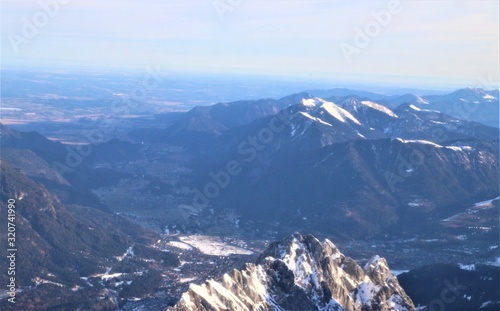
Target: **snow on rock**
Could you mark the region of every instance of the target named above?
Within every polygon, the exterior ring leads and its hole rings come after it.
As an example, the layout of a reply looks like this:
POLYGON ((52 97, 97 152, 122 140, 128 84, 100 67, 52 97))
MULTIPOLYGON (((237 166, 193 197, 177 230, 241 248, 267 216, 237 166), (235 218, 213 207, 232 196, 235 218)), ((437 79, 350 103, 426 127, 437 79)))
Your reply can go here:
POLYGON ((306 107, 316 107, 316 104, 317 100, 313 98, 309 99, 302 99, 302 105, 304 105, 306 107))
MULTIPOLYGON (((303 99, 301 104, 305 107, 312 108, 307 110, 312 110, 318 112, 319 109, 319 114, 323 114, 325 112, 339 121, 345 123, 349 120, 361 126, 361 124, 351 113, 344 109, 338 106, 332 102, 329 102, 317 97, 309 99, 303 99)), ((320 121, 323 123, 330 125, 332 125, 318 118, 316 118, 305 112, 300 112, 305 116, 311 119, 316 121, 320 121)))
POLYGON ((420 96, 416 96, 417 102, 420 104, 429 104, 429 102, 421 97, 420 96))
POLYGON ((397 140, 404 143, 416 143, 420 144, 431 145, 437 148, 444 148, 450 150, 463 152, 467 151, 471 151, 475 149, 470 146, 443 146, 430 141, 424 140, 407 140, 399 138, 394 138, 397 140))
MULTIPOLYGON (((320 119, 312 116, 309 113, 305 112, 300 111, 302 112, 298 112, 302 115, 314 121, 330 126, 332 126, 333 125, 320 119)), ((293 137, 293 134, 292 135, 293 137)))
POLYGON ((414 305, 399 284, 396 277, 391 273, 385 259, 375 256, 362 268, 352 259, 343 255, 330 240, 321 242, 312 236, 303 236, 296 233, 281 241, 272 243, 261 255, 255 264, 247 264, 244 270, 235 270, 223 276, 220 282, 209 280, 200 285, 191 284, 189 290, 183 294, 178 304, 168 310, 333 310, 415 310, 414 305))
POLYGON ((373 284, 368 277, 365 277, 365 281, 359 284, 358 285, 356 289, 356 299, 358 303, 360 306, 365 305, 371 305, 376 295, 380 290, 380 286, 373 284))
POLYGON ((409 272, 411 270, 391 270, 392 273, 396 276, 400 275, 400 274, 409 272))
POLYGON ((362 104, 371 108, 375 109, 384 113, 394 118, 398 118, 398 117, 393 111, 386 107, 371 101, 361 101, 362 104))
POLYGON ((131 246, 130 246, 122 256, 116 256, 115 258, 119 261, 121 261, 128 256, 128 257, 132 257, 135 256, 133 248, 135 246, 133 245, 131 246))
POLYGON ((444 147, 440 145, 432 142, 431 141, 423 140, 407 140, 399 138, 396 138, 396 140, 397 140, 404 143, 417 143, 422 144, 431 145, 438 148, 442 148, 444 147))
POLYGON ((334 104, 334 103, 321 100, 323 103, 320 107, 337 119, 343 122, 344 122, 348 121, 345 119, 348 119, 355 123, 359 125, 361 125, 361 123, 350 113, 346 110, 334 104))
POLYGON ((491 205, 494 200, 499 200, 500 198, 500 197, 498 197, 488 200, 480 202, 475 203, 474 206, 474 207, 487 206, 491 205))
POLYGON ((469 146, 445 146, 445 148, 450 149, 456 151, 463 151, 467 150, 469 151, 473 150, 473 148, 469 146))
POLYGON ((245 271, 234 270, 231 274, 225 274, 220 282, 209 280, 201 285, 191 284, 187 292, 183 294, 179 303, 169 310, 190 310, 194 311, 203 310, 265 310, 269 309, 268 296, 268 292, 266 286, 261 280, 266 277, 262 267, 251 264, 247 264, 245 271))

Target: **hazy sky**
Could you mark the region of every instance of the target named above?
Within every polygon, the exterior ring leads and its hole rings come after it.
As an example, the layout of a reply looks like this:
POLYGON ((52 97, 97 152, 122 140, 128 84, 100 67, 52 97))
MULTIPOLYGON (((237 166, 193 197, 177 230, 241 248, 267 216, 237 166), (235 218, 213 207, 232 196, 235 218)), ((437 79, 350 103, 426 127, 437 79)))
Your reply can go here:
POLYGON ((316 79, 374 81, 385 83, 450 84, 480 86, 485 80, 497 85, 499 80, 499 0, 439 1, 402 1, 392 0, 385 1, 241 0, 1 0, 2 68, 38 64, 63 68, 70 65, 124 67, 141 68, 158 65, 165 70, 253 73, 316 79), (45 14, 39 3, 61 3, 58 8, 51 6, 52 16, 45 14), (26 21, 36 25, 31 30, 26 21), (385 19, 376 18, 377 12, 385 19))

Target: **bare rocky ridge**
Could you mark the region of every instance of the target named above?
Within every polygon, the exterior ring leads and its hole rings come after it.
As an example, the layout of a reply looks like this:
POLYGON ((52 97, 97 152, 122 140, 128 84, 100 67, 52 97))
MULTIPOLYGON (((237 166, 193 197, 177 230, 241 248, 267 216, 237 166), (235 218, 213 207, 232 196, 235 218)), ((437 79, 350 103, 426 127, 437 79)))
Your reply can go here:
POLYGON ((413 303, 399 284, 397 279, 390 271, 385 259, 375 256, 362 268, 352 259, 343 255, 332 242, 326 239, 322 243, 312 235, 304 236, 297 233, 281 241, 271 244, 255 264, 246 264, 245 270, 236 270, 224 275, 220 281, 209 280, 200 285, 192 284, 187 292, 183 294, 181 300, 169 311, 192 310, 415 310, 413 303))

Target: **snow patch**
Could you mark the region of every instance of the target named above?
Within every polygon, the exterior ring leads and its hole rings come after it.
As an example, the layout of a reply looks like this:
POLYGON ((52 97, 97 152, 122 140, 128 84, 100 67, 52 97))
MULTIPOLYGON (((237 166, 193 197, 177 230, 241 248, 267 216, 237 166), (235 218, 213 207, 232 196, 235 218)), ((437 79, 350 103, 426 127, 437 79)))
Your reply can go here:
POLYGON ((396 276, 400 275, 400 274, 409 272, 409 270, 391 270, 391 274, 392 273, 396 276))
POLYGON ((450 149, 456 151, 473 150, 473 148, 469 146, 445 146, 445 148, 450 149))
POLYGON ((444 147, 440 145, 433 142, 428 141, 424 140, 405 140, 400 138, 396 138, 396 140, 397 140, 404 143, 417 143, 422 144, 433 145, 433 146, 438 148, 442 148, 444 147))
POLYGON ((480 202, 475 203, 474 206, 474 207, 478 207, 486 205, 491 205, 494 200, 496 200, 500 199, 500 197, 498 197, 488 200, 480 202))
POLYGON ((349 119, 353 122, 359 125, 361 125, 361 123, 353 116, 347 111, 342 108, 338 107, 338 106, 331 102, 327 102, 320 99, 323 103, 324 104, 320 107, 322 108, 335 118, 345 123, 347 118, 348 119, 349 119))
POLYGON ((361 101, 362 104, 371 108, 375 109, 384 113, 392 117, 397 118, 399 117, 393 112, 393 111, 386 107, 371 101, 361 101))
POLYGON ((483 303, 482 303, 480 307, 480 309, 481 309, 491 306, 495 305, 499 305, 500 303, 500 301, 487 301, 483 303))
MULTIPOLYGON (((305 249, 303 244, 294 237, 291 243, 289 253, 283 252, 281 256, 282 260, 287 266, 290 270, 294 272, 295 278, 295 284, 303 288, 307 288, 310 283, 310 277, 315 274, 314 267, 311 266, 311 259, 305 249)), ((315 286, 319 285, 318 284, 318 280, 316 275, 315 278, 315 286)), ((314 275, 313 280, 314 282, 314 275)))
POLYGON ((133 249, 134 245, 133 245, 131 246, 130 246, 122 256, 116 256, 115 258, 119 261, 121 261, 128 256, 135 256, 133 249))
POLYGON ((459 263, 458 266, 459 264, 460 269, 470 271, 474 271, 476 269, 475 264, 466 265, 464 264, 459 263))
POLYGON ((487 262, 487 264, 494 266, 500 266, 500 257, 497 257, 495 261, 493 262, 487 262))
POLYGON ((100 276, 102 280, 105 280, 119 277, 123 275, 123 273, 115 273, 111 274, 105 274, 100 276))
MULTIPOLYGON (((312 116, 306 112, 299 112, 299 113, 308 118, 314 121, 330 126, 332 126, 332 124, 326 122, 318 118, 312 116)), ((293 134, 292 135, 293 137, 293 134)))
POLYGON ((237 254, 248 255, 253 254, 253 252, 242 248, 230 245, 222 241, 218 237, 201 235, 193 235, 189 236, 184 236, 179 238, 182 242, 191 246, 197 249, 203 253, 207 255, 222 256, 227 256, 233 254, 237 254))
POLYGON ((356 301, 360 302, 363 305, 371 305, 371 302, 375 296, 379 291, 381 287, 372 283, 369 278, 365 276, 365 281, 357 285, 356 301))
POLYGON ((445 124, 449 124, 448 123, 439 121, 431 120, 430 121, 431 123, 443 125, 445 124))
POLYGON ((181 283, 190 283, 197 280, 199 278, 195 277, 190 277, 192 278, 180 278, 179 281, 181 283))
POLYGON ((193 248, 193 247, 185 243, 176 241, 171 241, 167 243, 169 244, 168 245, 172 246, 179 249, 188 250, 192 250, 193 248))
POLYGON ((309 99, 302 99, 302 105, 308 107, 316 107, 316 103, 317 101, 313 98, 309 99))
POLYGON ((418 103, 423 104, 429 104, 429 103, 428 101, 424 99, 419 96, 416 96, 417 100, 418 103))
POLYGON ((33 281, 36 285, 37 286, 41 284, 51 284, 60 287, 64 287, 66 286, 60 283, 55 282, 38 277, 34 277, 36 278, 32 278, 32 283, 33 281))
POLYGON ((291 136, 294 137, 296 133, 297 129, 297 126, 296 125, 292 123, 291 126, 291 136))
POLYGON ((393 309, 391 310, 397 310, 401 311, 406 310, 408 309, 403 306, 403 300, 400 295, 394 294, 387 300, 389 306, 393 309))

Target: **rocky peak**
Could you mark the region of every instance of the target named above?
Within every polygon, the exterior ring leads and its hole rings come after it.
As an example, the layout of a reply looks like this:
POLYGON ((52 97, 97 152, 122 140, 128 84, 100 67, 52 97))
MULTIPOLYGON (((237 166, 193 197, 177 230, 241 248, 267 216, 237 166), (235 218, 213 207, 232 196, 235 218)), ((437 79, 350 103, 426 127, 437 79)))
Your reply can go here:
POLYGON ((272 243, 254 264, 247 264, 244 270, 236 270, 224 275, 220 281, 210 280, 200 285, 192 284, 188 290, 171 310, 341 310, 415 310, 414 305, 399 284, 395 276, 391 273, 385 260, 376 256, 362 268, 352 259, 343 255, 331 241, 325 239, 322 243, 312 235, 304 236, 297 233, 281 241, 272 243))

